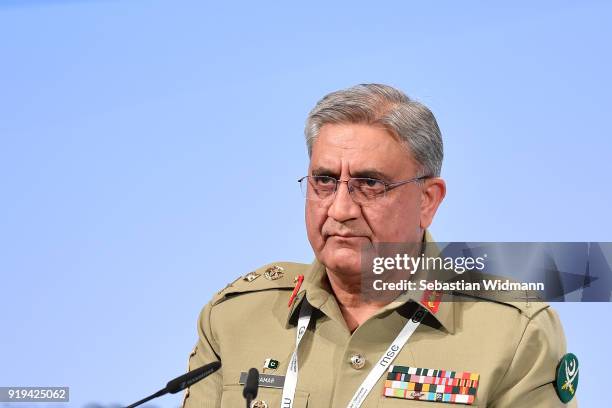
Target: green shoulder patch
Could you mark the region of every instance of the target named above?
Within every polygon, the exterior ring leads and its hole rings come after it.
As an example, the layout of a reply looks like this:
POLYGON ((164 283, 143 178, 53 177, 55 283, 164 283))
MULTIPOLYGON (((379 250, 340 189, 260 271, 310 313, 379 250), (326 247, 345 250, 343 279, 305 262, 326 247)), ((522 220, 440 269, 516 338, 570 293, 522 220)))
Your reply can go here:
POLYGON ((213 299, 212 304, 215 305, 230 297, 244 293, 267 290, 292 290, 295 285, 295 281, 298 275, 304 274, 311 265, 291 262, 275 262, 263 266, 254 271, 250 272, 227 285, 223 290, 219 291, 213 299))
POLYGON ((572 400, 577 390, 579 374, 578 358, 574 354, 568 353, 562 357, 557 367, 555 383, 554 383, 557 394, 562 402, 566 403, 572 400))

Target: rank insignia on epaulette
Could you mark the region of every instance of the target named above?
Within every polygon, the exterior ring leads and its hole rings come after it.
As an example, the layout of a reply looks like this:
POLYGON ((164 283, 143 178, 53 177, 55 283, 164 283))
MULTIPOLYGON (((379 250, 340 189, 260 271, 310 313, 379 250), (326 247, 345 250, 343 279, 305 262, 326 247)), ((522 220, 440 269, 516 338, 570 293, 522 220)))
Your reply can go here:
POLYGON ((269 280, 276 280, 280 278, 284 275, 284 268, 281 267, 277 265, 273 265, 265 270, 264 275, 265 278, 269 280))
POLYGON ((479 374, 470 372, 462 372, 446 370, 421 368, 392 365, 389 369, 382 394, 388 397, 427 401, 457 403, 470 405, 474 403, 479 381, 479 374))
POLYGON ((561 401, 566 403, 572 400, 576 392, 578 384, 579 370, 577 357, 573 353, 568 353, 562 357, 557 367, 555 383, 555 389, 561 401))
POLYGON ((245 275, 243 279, 248 282, 251 282, 258 278, 261 275, 255 272, 251 272, 246 275, 245 275))

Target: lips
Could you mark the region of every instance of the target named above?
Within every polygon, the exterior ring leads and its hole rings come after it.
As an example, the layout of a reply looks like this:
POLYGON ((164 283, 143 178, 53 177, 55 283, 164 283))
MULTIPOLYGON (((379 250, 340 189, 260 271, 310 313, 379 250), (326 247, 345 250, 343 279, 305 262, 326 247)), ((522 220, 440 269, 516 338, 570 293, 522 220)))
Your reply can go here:
POLYGON ((366 236, 365 234, 361 233, 358 231, 341 231, 343 232, 333 231, 334 232, 323 231, 323 234, 324 238, 334 237, 343 238, 362 238, 366 236))
POLYGON ((331 234, 326 237, 329 238, 333 237, 345 239, 356 238, 363 238, 363 236, 359 235, 355 235, 337 234, 331 234))

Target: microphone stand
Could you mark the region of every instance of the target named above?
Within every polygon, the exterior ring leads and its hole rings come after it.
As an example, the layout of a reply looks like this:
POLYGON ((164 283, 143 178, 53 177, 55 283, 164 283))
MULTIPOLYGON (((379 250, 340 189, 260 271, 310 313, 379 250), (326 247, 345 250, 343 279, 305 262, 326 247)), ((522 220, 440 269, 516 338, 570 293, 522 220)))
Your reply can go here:
POLYGON ((164 388, 147 397, 136 402, 126 407, 127 408, 133 408, 153 399, 169 393, 174 394, 198 382, 218 370, 221 366, 221 361, 215 361, 184 374, 168 382, 164 388))

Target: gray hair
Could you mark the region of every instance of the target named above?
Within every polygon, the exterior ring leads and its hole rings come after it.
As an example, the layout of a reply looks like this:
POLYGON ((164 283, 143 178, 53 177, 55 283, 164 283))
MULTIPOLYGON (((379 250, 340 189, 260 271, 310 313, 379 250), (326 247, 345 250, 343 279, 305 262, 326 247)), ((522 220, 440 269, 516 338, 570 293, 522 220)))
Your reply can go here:
POLYGON ((344 90, 335 91, 323 97, 316 105, 309 114, 305 126, 305 134, 309 157, 312 153, 312 147, 323 125, 328 124, 360 123, 374 125, 381 125, 393 136, 397 138, 409 148, 414 158, 421 167, 421 175, 440 176, 443 154, 443 144, 440 131, 433 113, 424 105, 411 99, 401 91, 390 86, 379 84, 360 84, 344 90))

